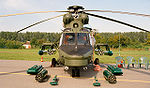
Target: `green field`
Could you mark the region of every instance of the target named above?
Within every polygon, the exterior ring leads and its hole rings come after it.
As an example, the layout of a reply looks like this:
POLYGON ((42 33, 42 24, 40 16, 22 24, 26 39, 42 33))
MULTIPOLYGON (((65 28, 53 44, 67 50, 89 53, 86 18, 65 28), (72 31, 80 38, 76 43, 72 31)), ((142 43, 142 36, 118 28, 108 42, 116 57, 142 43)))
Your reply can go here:
MULTIPOLYGON (((25 60, 36 61, 40 61, 41 57, 42 56, 38 55, 38 51, 40 50, 36 49, 0 49, 0 59, 3 60, 25 60)), ((122 49, 120 53, 122 57, 126 58, 128 56, 132 56, 137 60, 138 58, 143 56, 149 58, 150 60, 150 51, 141 50, 135 49, 122 49)), ((105 55, 101 56, 95 55, 94 54, 95 58, 99 58, 100 59, 100 63, 115 63, 115 57, 119 55, 119 53, 117 49, 113 49, 113 51, 114 55, 112 56, 107 56, 105 55)), ((51 59, 55 57, 56 58, 58 58, 58 53, 54 54, 56 55, 44 55, 43 58, 44 56, 44 61, 51 61, 51 59)))
MULTIPOLYGON (((41 59, 41 57, 38 53, 39 50, 37 49, 0 49, 0 59, 3 60, 25 60, 36 61, 40 61, 41 59)), ((51 55, 44 55, 43 57, 45 62, 46 61, 51 61, 51 59, 55 57, 56 58, 58 58, 58 53, 57 53, 54 55, 49 56, 51 55)))
MULTIPOLYGON (((150 51, 141 50, 135 49, 122 49, 120 52, 120 56, 121 56, 125 59, 129 56, 131 56, 135 58, 137 60, 141 57, 148 57, 146 58, 150 59, 150 51)), ((101 56, 95 55, 95 58, 99 58, 101 63, 115 63, 116 61, 115 62, 115 57, 119 56, 119 50, 115 50, 117 49, 113 50, 114 55, 113 56, 109 56, 105 55, 101 56)))

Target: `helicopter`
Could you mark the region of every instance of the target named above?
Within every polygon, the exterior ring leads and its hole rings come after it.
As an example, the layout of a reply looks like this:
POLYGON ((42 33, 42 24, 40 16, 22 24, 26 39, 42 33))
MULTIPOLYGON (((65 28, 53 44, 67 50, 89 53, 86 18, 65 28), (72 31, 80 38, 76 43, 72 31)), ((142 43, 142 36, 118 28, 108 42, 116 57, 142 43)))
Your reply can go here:
POLYGON ((48 53, 50 55, 55 54, 53 53, 57 51, 54 49, 58 49, 59 57, 57 60, 54 57, 52 60, 52 66, 56 67, 56 64, 60 64, 64 65, 66 70, 71 69, 72 71, 72 77, 80 77, 80 70, 83 69, 87 69, 87 66, 92 63, 97 64, 99 63, 98 59, 95 59, 94 61, 94 54, 93 56, 95 49, 93 48, 98 47, 96 48, 100 49, 100 46, 106 46, 107 53, 106 51, 105 54, 110 56, 114 54, 113 53, 112 50, 111 52, 107 44, 103 45, 99 44, 95 45, 94 33, 97 32, 93 29, 88 27, 85 27, 85 25, 89 24, 89 16, 91 16, 107 20, 115 22, 131 27, 142 31, 148 32, 150 32, 144 29, 127 23, 110 18, 94 14, 88 13, 89 12, 107 12, 124 14, 133 15, 139 16, 150 17, 150 15, 144 14, 133 13, 127 12, 116 11, 104 10, 83 10, 85 9, 81 6, 74 5, 68 7, 68 10, 64 11, 46 11, 36 12, 20 13, 16 14, 0 15, 0 17, 4 17, 11 16, 29 14, 41 13, 56 12, 66 12, 66 14, 61 15, 43 20, 35 23, 24 28, 16 32, 18 33, 22 31, 31 27, 39 24, 53 19, 59 17, 63 16, 63 22, 64 30, 62 30, 62 34, 60 39, 59 44, 43 44, 42 48, 39 52, 38 51, 39 55, 43 55, 46 53, 48 53), (47 49, 46 51, 46 47, 49 47, 48 51, 47 49))

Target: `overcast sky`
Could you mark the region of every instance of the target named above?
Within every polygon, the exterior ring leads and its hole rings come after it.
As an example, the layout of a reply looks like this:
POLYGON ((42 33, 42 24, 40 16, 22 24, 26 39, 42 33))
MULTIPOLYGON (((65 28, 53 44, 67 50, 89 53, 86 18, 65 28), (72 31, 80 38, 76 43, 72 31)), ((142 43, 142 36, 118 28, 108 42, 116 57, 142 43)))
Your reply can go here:
MULTIPOLYGON (((150 14, 150 0, 0 0, 0 15, 11 14, 17 13, 41 11, 58 10, 67 10, 68 6, 75 5, 80 5, 84 7, 86 9, 94 9, 105 10, 124 11, 133 12, 146 14, 150 14)), ((5 17, 1 17, 0 20, 0 31, 10 31, 12 32, 17 31, 29 25, 41 20, 49 18, 55 16, 63 14, 64 13, 43 13, 39 14, 34 14, 24 15, 5 17)), ((122 32, 139 31, 139 30, 132 28, 116 23, 105 20, 100 19, 92 17, 90 17, 90 20, 89 24, 92 28, 97 29, 98 29, 99 32, 122 32)), ((137 16, 122 15, 120 14, 104 13, 96 12, 98 13, 93 12, 96 14, 108 17, 119 20, 121 21, 130 23, 134 25, 145 29, 150 31, 150 18, 137 16)), ((30 32, 39 32, 37 31, 44 32, 61 32, 61 29, 63 29, 62 17, 58 17, 60 18, 57 18, 30 28, 23 32, 29 31, 30 32)))

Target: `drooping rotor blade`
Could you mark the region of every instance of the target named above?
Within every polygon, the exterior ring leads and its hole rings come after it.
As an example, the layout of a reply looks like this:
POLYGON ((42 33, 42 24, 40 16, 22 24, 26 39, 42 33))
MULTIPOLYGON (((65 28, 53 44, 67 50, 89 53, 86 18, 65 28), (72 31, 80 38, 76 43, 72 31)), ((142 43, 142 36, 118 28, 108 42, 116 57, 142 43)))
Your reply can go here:
POLYGON ((0 17, 5 17, 12 16, 21 15, 30 14, 43 13, 56 12, 70 12, 68 11, 40 11, 38 12, 28 12, 22 13, 10 14, 4 15, 0 15, 0 17))
POLYGON ((61 15, 50 18, 37 22, 24 28, 16 32, 18 33, 22 31, 31 27, 39 24, 47 21, 53 19, 64 15, 65 14, 61 15))
POLYGON ((130 27, 140 30, 147 32, 150 32, 150 31, 140 28, 130 24, 120 21, 110 18, 109 18, 102 16, 89 13, 85 13, 85 14, 89 14, 88 15, 96 17, 107 20, 119 23, 130 27))
POLYGON ((106 10, 83 10, 86 12, 103 12, 116 13, 122 14, 133 15, 139 16, 148 17, 150 18, 150 15, 148 14, 135 13, 129 12, 116 11, 106 10))

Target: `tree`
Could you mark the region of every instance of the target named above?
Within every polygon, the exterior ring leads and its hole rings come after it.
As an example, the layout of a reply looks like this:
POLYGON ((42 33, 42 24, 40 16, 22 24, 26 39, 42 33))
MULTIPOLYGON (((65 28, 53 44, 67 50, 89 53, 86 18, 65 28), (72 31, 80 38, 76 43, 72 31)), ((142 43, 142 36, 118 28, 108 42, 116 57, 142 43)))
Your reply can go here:
POLYGON ((150 33, 148 33, 147 38, 147 44, 150 45, 150 33))
POLYGON ((2 38, 0 38, 0 48, 5 48, 6 40, 2 38))
POLYGON ((7 40, 6 45, 5 43, 6 48, 13 49, 17 49, 22 48, 22 43, 18 41, 15 41, 7 40))
POLYGON ((32 47, 34 47, 38 46, 38 42, 36 38, 32 38, 34 39, 31 39, 31 43, 32 47))
POLYGON ((98 33, 93 37, 95 37, 96 43, 106 43, 106 39, 102 36, 100 35, 102 34, 98 33))

